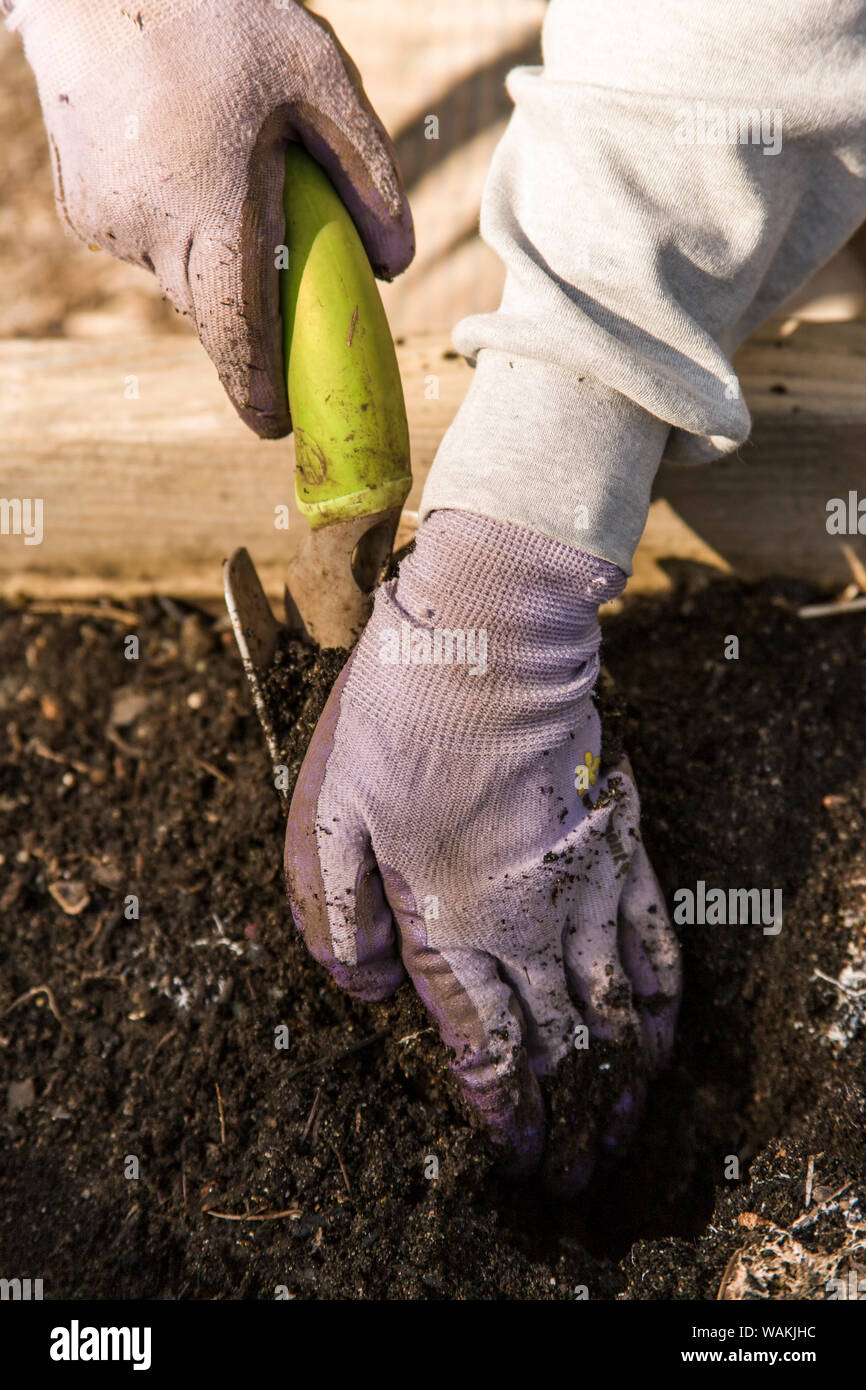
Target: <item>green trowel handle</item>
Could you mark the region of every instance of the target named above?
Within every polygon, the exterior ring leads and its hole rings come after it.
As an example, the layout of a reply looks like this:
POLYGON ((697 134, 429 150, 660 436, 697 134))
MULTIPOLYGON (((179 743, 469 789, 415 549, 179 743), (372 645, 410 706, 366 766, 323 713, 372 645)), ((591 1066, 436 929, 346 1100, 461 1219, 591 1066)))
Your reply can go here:
POLYGON ((403 505, 411 485, 409 436, 401 380, 392 337, 372 269, 354 223, 324 171, 299 144, 287 149, 284 194, 288 267, 280 271, 280 291, 288 395, 296 448, 296 495, 298 506, 314 528, 403 505))

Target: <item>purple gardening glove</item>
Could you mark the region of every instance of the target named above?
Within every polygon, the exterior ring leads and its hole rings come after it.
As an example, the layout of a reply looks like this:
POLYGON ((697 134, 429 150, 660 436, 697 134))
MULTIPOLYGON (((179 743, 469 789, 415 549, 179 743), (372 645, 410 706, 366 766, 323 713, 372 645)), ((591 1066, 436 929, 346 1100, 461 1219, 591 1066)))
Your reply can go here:
MULTIPOLYGON (((671 1047, 680 988, 679 955, 659 887, 640 840, 638 798, 628 765, 599 774, 600 726, 591 695, 599 668, 597 606, 621 591, 626 577, 616 566, 519 527, 460 512, 439 510, 424 523, 397 579, 380 587, 370 622, 325 706, 297 783, 288 822, 286 857, 293 916, 311 952, 346 990, 364 1001, 384 1000, 409 976, 454 1057, 453 1065, 466 1100, 517 1170, 535 1165, 544 1145, 545 1116, 538 1078, 554 1074, 586 1024, 591 1041, 631 1046, 641 1057, 637 1082, 599 1123, 613 1145, 639 1108, 642 1079, 666 1060, 671 1047)), ((588 1173, 592 1155, 586 1153, 575 1167, 588 1173)))
POLYGON ((279 311, 277 249, 284 241, 284 152, 287 139, 299 139, 327 171, 350 211, 376 273, 390 279, 406 267, 414 252, 412 221, 389 138, 367 100, 357 71, 326 22, 292 0, 173 0, 124 4, 119 0, 0 0, 13 28, 20 30, 37 82, 51 149, 58 212, 65 227, 79 237, 125 260, 153 271, 176 308, 192 320, 229 396, 244 421, 263 437, 276 438, 290 431, 279 311))

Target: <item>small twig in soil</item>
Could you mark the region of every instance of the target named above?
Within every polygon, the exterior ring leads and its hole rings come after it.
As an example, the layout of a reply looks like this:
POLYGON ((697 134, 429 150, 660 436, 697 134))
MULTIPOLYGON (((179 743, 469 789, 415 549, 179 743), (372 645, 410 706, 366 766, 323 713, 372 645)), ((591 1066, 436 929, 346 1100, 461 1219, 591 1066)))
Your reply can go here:
POLYGON ((820 1203, 812 1212, 797 1219, 790 1228, 792 1233, 812 1224, 820 1217, 821 1213, 825 1211, 845 1192, 853 1185, 853 1180, 850 1180, 820 1203))
POLYGON ((343 1160, 342 1156, 338 1148, 332 1144, 333 1150, 337 1158, 341 1173, 349 1196, 352 1196, 352 1190, 343 1160))
MULTIPOLYGON (((122 910, 117 910, 113 915, 108 911, 101 915, 98 924, 102 933, 103 941, 103 945, 105 939, 114 929, 117 926, 123 922, 124 918, 122 910)), ((86 943, 88 947, 93 944, 100 933, 95 931, 86 943)))
POLYGON ((139 615, 132 611, 110 606, 104 607, 98 605, 79 602, 66 602, 52 603, 45 601, 38 601, 29 605, 28 611, 33 614, 100 619, 128 626, 137 624, 140 620, 139 615))
POLYGON ((26 881, 23 876, 17 876, 12 879, 0 897, 0 913, 5 913, 13 906, 20 894, 24 886, 26 881))
POLYGON ((132 793, 134 798, 138 797, 144 783, 146 773, 147 765, 145 758, 141 757, 138 761, 133 781, 132 793))
POLYGON ((165 1034, 158 1043, 145 1069, 145 1075, 149 1075, 154 1064, 156 1057, 163 1046, 177 1034, 177 1028, 174 1028, 165 1034))
POLYGON ((316 1091, 312 1106, 303 1132, 301 1138, 301 1144, 305 1143, 309 1134, 315 1119, 322 1091, 322 1085, 319 1085, 316 1091))
POLYGON ((77 759, 57 753, 49 747, 40 739, 34 738, 29 745, 32 752, 41 758, 63 766, 71 767, 81 775, 90 776, 94 770, 91 766, 77 759))
POLYGON ((218 1082, 215 1084, 218 1104, 220 1123, 221 1142, 224 1146, 226 1142, 226 1135, 225 1116, 221 1090, 218 1082))
POLYGON ((807 605, 797 610, 797 616, 806 619, 843 615, 866 610, 866 595, 843 603, 835 602, 821 604, 807 605))
POLYGON ((854 550, 849 544, 843 544, 841 548, 852 574, 854 581, 862 594, 866 594, 866 566, 854 550))
POLYGON ((125 1227, 133 1220, 140 1210, 140 1204, 135 1203, 122 1222, 117 1234, 110 1248, 114 1248, 120 1241, 124 1233, 125 1227))
POLYGON ((167 616, 173 621, 181 624, 188 613, 169 596, 163 595, 156 595, 157 602, 167 616))
POLYGON ((286 1218, 297 1219, 304 1215, 301 1208, 291 1208, 279 1211, 259 1213, 226 1213, 207 1208, 202 1213, 210 1216, 231 1221, 268 1221, 286 1218))
POLYGON ((286 1079, 291 1079, 309 1070, 333 1065, 347 1058, 390 1035, 390 1030, 386 1029, 380 1031, 344 1050, 326 1057, 317 1059, 303 1064, 288 1073, 286 1079))
POLYGON ((32 988, 13 1002, 4 1012, 4 1017, 21 1005, 40 994, 45 995, 51 1011, 61 1028, 71 1039, 74 1035, 61 1016, 57 1007, 54 995, 50 987, 46 986, 38 986, 32 988))
POLYGON ((844 985, 839 981, 817 969, 813 973, 812 979, 819 979, 833 986, 851 998, 858 998, 866 996, 866 989, 856 990, 850 988, 844 985))
POLYGON ((716 1297, 716 1301, 723 1301, 725 1293, 733 1275, 734 1269, 739 1256, 748 1248, 744 1246, 737 1249, 731 1256, 726 1265, 719 1287, 716 1297))
POLYGON ((195 761, 198 766, 204 770, 207 774, 226 785, 233 785, 233 779, 227 775, 212 763, 202 758, 196 758, 195 761))
POLYGON ((125 740, 112 728, 106 729, 106 736, 110 742, 114 744, 124 756, 134 760, 139 760, 145 758, 145 751, 136 748, 125 740))
POLYGON ((405 1045, 425 1034, 430 1033, 435 1031, 433 1027, 428 1027, 405 1036, 397 1040, 398 1045, 405 1045))
POLYGON ((811 1204, 814 1177, 815 1155, 809 1155, 805 1192, 805 1208, 808 1209, 811 1204))
POLYGON ((107 910, 99 915, 95 928, 85 943, 85 950, 94 945, 102 930, 109 915, 109 911, 107 910))
POLYGON ((215 942, 205 938, 194 941, 193 946, 198 947, 224 946, 237 956, 242 956, 244 952, 244 945, 227 937, 223 924, 216 913, 212 913, 212 918, 217 928, 217 936, 215 942))

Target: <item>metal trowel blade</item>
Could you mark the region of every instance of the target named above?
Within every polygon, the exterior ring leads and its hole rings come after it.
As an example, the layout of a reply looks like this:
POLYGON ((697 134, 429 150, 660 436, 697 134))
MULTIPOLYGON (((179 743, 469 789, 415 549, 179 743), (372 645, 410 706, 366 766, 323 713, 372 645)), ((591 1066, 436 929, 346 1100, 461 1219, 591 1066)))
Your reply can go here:
POLYGON ((309 643, 310 639, 292 599, 286 590, 287 623, 281 624, 274 615, 248 551, 241 546, 223 564, 224 592, 230 619, 252 694, 255 708, 265 737, 272 765, 277 766, 281 760, 276 721, 268 697, 268 678, 279 644, 288 637, 309 643))

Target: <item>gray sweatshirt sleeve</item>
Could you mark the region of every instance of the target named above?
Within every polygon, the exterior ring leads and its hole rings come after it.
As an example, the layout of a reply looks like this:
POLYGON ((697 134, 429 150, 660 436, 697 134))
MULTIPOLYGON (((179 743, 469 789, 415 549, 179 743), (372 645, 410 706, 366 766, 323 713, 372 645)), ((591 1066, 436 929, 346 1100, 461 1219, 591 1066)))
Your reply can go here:
POLYGON ((551 0, 543 31, 543 67, 515 69, 507 81, 515 109, 491 166, 482 204, 481 233, 506 264, 506 285, 499 309, 462 320, 454 331, 455 347, 476 365, 472 385, 435 458, 421 503, 421 518, 442 507, 468 511, 519 524, 611 561, 627 572, 646 519, 652 482, 663 453, 700 463, 735 450, 747 437, 751 421, 729 358, 741 341, 841 246, 866 216, 866 0, 767 0, 762 4, 707 0, 551 0))

